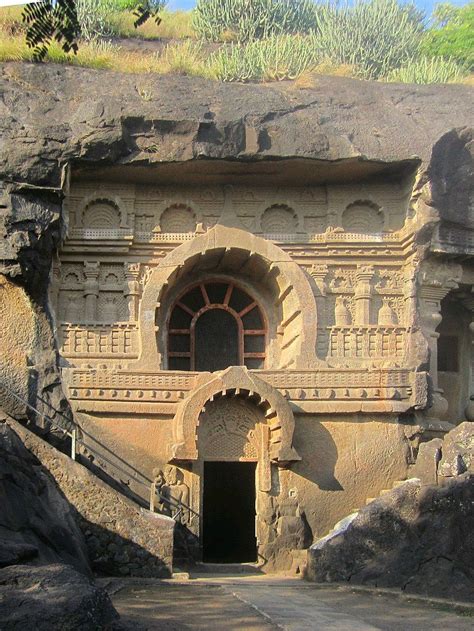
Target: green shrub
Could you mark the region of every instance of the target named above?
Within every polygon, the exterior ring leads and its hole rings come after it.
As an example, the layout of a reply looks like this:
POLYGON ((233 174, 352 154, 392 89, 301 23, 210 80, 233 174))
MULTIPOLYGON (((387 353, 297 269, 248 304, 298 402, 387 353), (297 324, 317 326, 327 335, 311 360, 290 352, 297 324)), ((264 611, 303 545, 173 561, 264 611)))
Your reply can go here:
POLYGON ((320 54, 324 55, 336 64, 345 64, 355 67, 359 76, 366 79, 374 79, 386 76, 392 69, 402 66, 418 55, 423 27, 420 14, 410 5, 400 5, 397 0, 356 0, 355 4, 338 6, 321 5, 318 14, 318 33, 314 35, 315 45, 320 54))
POLYGON ((288 79, 294 79, 317 63, 314 46, 308 36, 290 35, 280 35, 261 40, 253 41, 244 45, 232 44, 217 51, 210 56, 208 64, 213 75, 221 81, 270 81, 288 79))
MULTIPOLYGON (((76 0, 76 6, 78 18, 81 30, 81 35, 84 40, 89 41, 98 38, 106 38, 111 36, 120 34, 120 30, 121 16, 128 15, 132 26, 135 19, 131 12, 142 2, 136 0, 76 0)), ((166 0, 152 0, 153 9, 162 10, 166 4, 166 0)))
POLYGON ((193 26, 197 33, 203 38, 210 41, 219 41, 223 39, 233 39, 240 43, 267 38, 273 35, 289 33, 306 33, 317 27, 317 8, 312 0, 198 0, 193 15, 193 26))
POLYGON ((116 0, 76 0, 76 7, 82 38, 87 41, 90 41, 97 38, 108 37, 114 34, 114 29, 111 21, 111 17, 117 6, 116 0))
POLYGON ((387 81, 394 82, 424 84, 458 82, 462 80, 467 74, 466 70, 450 58, 436 57, 423 57, 411 61, 400 68, 391 71, 387 77, 387 81))
POLYGON ((438 11, 440 11, 439 22, 432 28, 428 30, 423 38, 421 49, 426 56, 439 56, 450 57, 469 68, 474 70, 474 2, 460 8, 449 5, 439 5, 438 11))
POLYGON ((115 3, 115 10, 120 12, 121 11, 132 11, 137 8, 137 6, 142 2, 139 0, 115 0, 114 5, 115 3))
POLYGON ((110 16, 110 22, 115 35, 127 38, 138 38, 147 40, 160 39, 175 39, 196 38, 196 35, 191 26, 191 12, 187 11, 179 11, 171 12, 165 9, 160 14, 161 21, 159 25, 152 19, 146 22, 138 28, 134 28, 135 17, 132 12, 126 11, 116 12, 110 16))
MULTIPOLYGON (((143 4, 143 0, 114 0, 115 10, 118 11, 132 11, 138 7, 139 5, 143 4)), ((163 10, 167 3, 167 0, 152 0, 151 5, 154 10, 163 10)))
POLYGON ((191 75, 196 75, 207 76, 208 72, 205 62, 201 44, 192 40, 187 40, 174 44, 168 44, 163 52, 162 57, 163 72, 168 72, 176 74, 191 75))

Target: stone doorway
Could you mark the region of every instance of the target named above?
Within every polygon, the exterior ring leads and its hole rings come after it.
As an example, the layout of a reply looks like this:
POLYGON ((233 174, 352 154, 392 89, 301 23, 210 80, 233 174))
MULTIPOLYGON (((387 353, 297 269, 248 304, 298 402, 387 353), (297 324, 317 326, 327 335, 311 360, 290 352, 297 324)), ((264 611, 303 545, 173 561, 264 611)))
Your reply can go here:
POLYGON ((204 463, 203 490, 202 540, 203 562, 229 563, 255 562, 257 558, 256 519, 256 462, 223 462, 209 461, 204 463))

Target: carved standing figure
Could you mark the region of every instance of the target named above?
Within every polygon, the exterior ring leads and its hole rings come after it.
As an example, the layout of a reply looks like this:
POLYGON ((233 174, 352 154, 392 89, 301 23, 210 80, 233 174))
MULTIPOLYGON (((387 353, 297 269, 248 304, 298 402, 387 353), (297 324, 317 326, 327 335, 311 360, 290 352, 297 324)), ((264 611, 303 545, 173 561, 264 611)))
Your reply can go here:
POLYGON ((189 488, 184 482, 184 475, 175 465, 167 465, 164 470, 165 484, 162 488, 162 496, 171 502, 167 507, 171 516, 178 515, 178 519, 180 523, 187 523, 189 519, 189 512, 186 507, 189 505, 189 488))
POLYGON ((157 493, 161 495, 162 491, 162 488, 165 483, 165 479, 162 470, 158 468, 154 468, 152 472, 153 479, 151 484, 150 495, 150 511, 155 513, 157 508, 159 512, 163 512, 163 504, 160 499, 157 503, 157 493))

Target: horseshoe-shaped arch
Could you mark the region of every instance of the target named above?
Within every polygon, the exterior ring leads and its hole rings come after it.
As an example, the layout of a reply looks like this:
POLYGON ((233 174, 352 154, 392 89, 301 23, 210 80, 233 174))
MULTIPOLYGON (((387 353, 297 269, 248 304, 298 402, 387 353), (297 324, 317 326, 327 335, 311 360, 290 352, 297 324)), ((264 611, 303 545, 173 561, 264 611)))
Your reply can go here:
POLYGON ((270 440, 269 451, 270 459, 277 464, 284 465, 301 459, 292 445, 295 423, 293 413, 288 402, 277 390, 244 367, 236 366, 217 373, 203 373, 200 383, 189 396, 180 403, 174 418, 173 432, 174 440, 171 449, 170 460, 177 461, 191 461, 199 458, 199 450, 197 442, 197 432, 200 414, 206 404, 217 396, 243 396, 254 402, 258 407, 262 408, 270 430, 270 440))
POLYGON ((276 245, 262 238, 237 228, 216 225, 206 233, 180 245, 166 256, 152 272, 145 286, 140 306, 140 355, 136 365, 139 369, 154 371, 163 367, 162 359, 157 340, 156 311, 167 290, 176 281, 185 265, 204 258, 235 250, 241 256, 254 257, 264 264, 278 284, 278 295, 275 295, 275 302, 281 306, 283 316, 280 326, 282 352, 279 365, 273 368, 313 369, 316 364, 316 343, 317 321, 316 302, 309 281, 300 267, 289 255, 276 245))

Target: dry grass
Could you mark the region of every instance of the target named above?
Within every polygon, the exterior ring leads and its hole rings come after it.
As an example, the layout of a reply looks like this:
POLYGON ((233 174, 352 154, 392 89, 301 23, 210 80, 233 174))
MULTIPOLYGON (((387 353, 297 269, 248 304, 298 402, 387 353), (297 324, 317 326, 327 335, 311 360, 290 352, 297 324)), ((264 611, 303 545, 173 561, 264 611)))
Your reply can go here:
POLYGON ((462 80, 462 84, 474 87, 474 73, 471 73, 462 80))
MULTIPOLYGON (((138 74, 165 74, 169 73, 198 76, 217 79, 219 75, 218 68, 196 39, 196 35, 191 26, 191 13, 182 11, 170 12, 165 10, 162 14, 162 22, 158 27, 151 19, 137 30, 133 26, 133 14, 124 12, 114 15, 117 36, 147 39, 170 39, 175 40, 156 53, 128 51, 108 41, 80 42, 78 55, 66 55, 56 43, 51 44, 46 61, 49 62, 138 74)), ((32 61, 32 52, 26 45, 23 25, 21 19, 23 7, 0 8, 0 62, 11 61, 32 61)), ((296 89, 310 89, 318 84, 318 75, 349 77, 357 76, 356 68, 349 65, 339 65, 325 60, 315 66, 310 65, 303 71, 303 66, 293 75, 295 79, 291 85, 296 89)), ((288 77, 266 73, 256 80, 269 81, 288 77)), ((457 81, 465 85, 474 86, 474 73, 457 81)), ((232 41, 233 34, 228 32, 225 39, 232 41)), ((229 81, 238 79, 232 75, 229 81)))
POLYGON ((196 34, 191 25, 191 12, 181 11, 170 12, 165 10, 160 15, 162 22, 158 25, 151 19, 146 22, 137 29, 133 25, 135 18, 131 12, 122 12, 111 16, 111 22, 117 36, 131 38, 139 38, 147 40, 160 39, 184 39, 189 38, 196 39, 196 34))
POLYGON ((10 35, 11 36, 24 31, 24 26, 22 22, 22 18, 23 6, 6 7, 0 7, 0 33, 2 37, 10 35))
MULTIPOLYGON (((184 42, 167 45, 161 53, 154 53, 124 52, 120 47, 105 41, 92 42, 88 43, 82 41, 77 55, 66 55, 59 46, 53 43, 48 51, 47 62, 72 65, 100 69, 110 69, 120 72, 138 74, 169 74, 169 73, 210 77, 211 73, 202 52, 201 45, 191 40, 185 40, 184 42)), ((32 52, 26 45, 22 36, 15 36, 7 38, 0 38, 0 62, 9 61, 32 61, 32 52)))
MULTIPOLYGON (((117 36, 127 38, 152 39, 184 39, 189 38, 196 39, 196 34, 192 27, 191 11, 170 11, 164 10, 160 15, 162 22, 158 25, 151 19, 137 29, 134 26, 135 17, 132 12, 118 12, 110 16, 110 22, 117 36)), ((0 8, 0 32, 5 34, 14 35, 24 31, 22 20, 23 5, 6 8, 0 8)))

